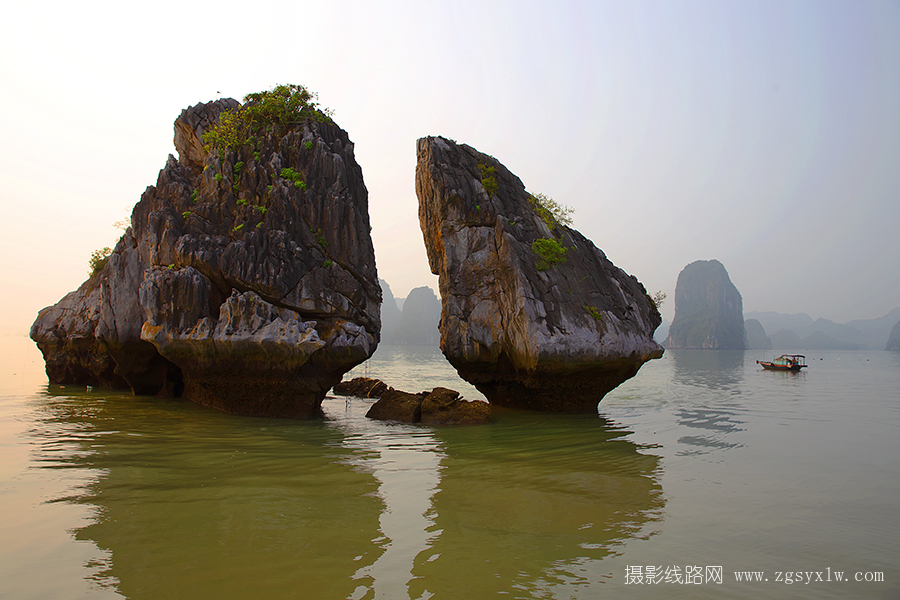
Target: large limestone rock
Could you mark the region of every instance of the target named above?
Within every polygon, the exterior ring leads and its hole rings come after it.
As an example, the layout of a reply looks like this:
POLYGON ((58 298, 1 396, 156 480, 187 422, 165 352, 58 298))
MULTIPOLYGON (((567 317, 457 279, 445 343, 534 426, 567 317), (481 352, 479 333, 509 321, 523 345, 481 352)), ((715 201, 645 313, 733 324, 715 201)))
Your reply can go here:
POLYGON ((317 415, 326 392, 351 368, 371 356, 380 338, 380 294, 368 217, 367 192, 347 134, 330 120, 307 119, 285 127, 272 127, 236 149, 207 152, 201 137, 223 112, 240 106, 232 99, 197 105, 184 111, 175 122, 175 141, 180 159, 170 156, 155 185, 147 188, 132 214, 132 225, 121 238, 105 266, 77 290, 39 313, 30 333, 45 356, 48 377, 52 383, 82 383, 132 389, 135 393, 178 395, 231 413, 308 418, 317 415))
POLYGON ((675 315, 665 344, 665 348, 692 349, 744 349, 748 347, 744 323, 741 295, 730 279, 724 266, 717 260, 698 260, 686 266, 679 275, 676 283, 675 302, 675 315))
POLYGON ((593 412, 606 393, 635 374, 643 363, 664 353, 651 337, 662 318, 640 282, 612 264, 592 242, 573 229, 541 219, 521 181, 493 157, 440 137, 418 139, 416 181, 420 221, 431 269, 438 276, 442 305, 440 327, 442 351, 461 376, 481 391, 492 404, 545 411, 593 412), (565 247, 565 259, 552 266, 533 249, 535 240, 552 248, 555 243, 565 247))

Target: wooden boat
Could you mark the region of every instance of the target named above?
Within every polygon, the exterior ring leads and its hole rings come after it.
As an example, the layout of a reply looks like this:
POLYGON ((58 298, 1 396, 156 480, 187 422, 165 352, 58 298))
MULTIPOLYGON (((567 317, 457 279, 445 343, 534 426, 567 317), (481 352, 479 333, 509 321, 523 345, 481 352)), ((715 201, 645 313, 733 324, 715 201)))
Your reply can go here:
POLYGON ((804 355, 794 354, 785 354, 770 362, 756 360, 757 364, 760 364, 763 368, 768 370, 787 371, 799 372, 803 368, 808 366, 804 355))

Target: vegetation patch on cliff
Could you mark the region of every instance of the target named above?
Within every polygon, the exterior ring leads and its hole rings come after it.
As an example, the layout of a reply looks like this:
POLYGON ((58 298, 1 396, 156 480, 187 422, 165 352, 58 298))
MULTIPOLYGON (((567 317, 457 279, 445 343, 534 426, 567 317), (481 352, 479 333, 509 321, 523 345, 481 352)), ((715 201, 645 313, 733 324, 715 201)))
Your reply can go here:
POLYGON ((98 273, 104 268, 108 261, 109 257, 112 253, 112 249, 108 247, 104 247, 104 248, 94 251, 91 256, 89 263, 89 275, 92 277, 98 273))
POLYGON ((486 192, 491 196, 496 195, 498 188, 498 184, 494 176, 496 173, 496 168, 487 166, 480 162, 478 165, 481 175, 481 182, 486 192))
POLYGON ((542 219, 552 231, 559 225, 572 226, 572 216, 574 209, 558 203, 547 195, 540 193, 536 194, 530 194, 529 202, 531 203, 538 217, 542 219))
POLYGON ((277 86, 272 90, 248 94, 244 99, 244 105, 234 110, 225 111, 219 115, 218 123, 205 132, 203 139, 207 151, 217 149, 221 152, 227 149, 233 151, 251 142, 272 128, 279 128, 282 132, 289 127, 309 119, 321 122, 330 122, 332 111, 319 105, 317 101, 317 95, 301 85, 288 84, 277 86))
POLYGON ((536 268, 540 271, 544 271, 552 268, 559 264, 567 261, 567 248, 562 246, 554 239, 541 238, 532 242, 532 250, 538 257, 536 268))

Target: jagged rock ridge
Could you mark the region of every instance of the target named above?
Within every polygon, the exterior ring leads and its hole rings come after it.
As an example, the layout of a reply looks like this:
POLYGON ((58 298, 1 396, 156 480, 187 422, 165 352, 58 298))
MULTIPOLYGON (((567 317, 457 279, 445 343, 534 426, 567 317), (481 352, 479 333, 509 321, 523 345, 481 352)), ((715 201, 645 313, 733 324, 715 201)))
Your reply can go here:
POLYGON ((416 179, 420 223, 432 272, 438 275, 442 307, 440 326, 442 352, 463 378, 480 390, 492 404, 548 411, 592 412, 607 392, 634 375, 645 361, 662 355, 663 349, 651 339, 662 318, 639 280, 614 266, 593 243, 575 230, 559 224, 553 227, 538 215, 522 182, 493 157, 443 138, 429 137, 418 140, 416 179), (564 246, 566 259, 550 266, 532 249, 537 240, 564 246))
POLYGON ((665 348, 712 349, 747 349, 741 295, 731 281, 724 266, 717 260, 700 260, 687 265, 680 273, 676 283, 675 302, 675 315, 665 344, 665 348))
POLYGON ((132 389, 133 393, 178 395, 231 413, 308 418, 317 415, 326 392, 350 369, 372 355, 380 337, 380 294, 370 233, 366 189, 347 134, 329 119, 306 119, 282 129, 274 126, 237 148, 206 152, 202 135, 224 112, 241 106, 232 99, 196 105, 183 111, 175 123, 175 141, 180 159, 170 156, 155 185, 148 187, 133 210, 131 223, 102 270, 56 304, 41 311, 30 332, 45 357, 48 376, 52 383, 82 383, 132 389))

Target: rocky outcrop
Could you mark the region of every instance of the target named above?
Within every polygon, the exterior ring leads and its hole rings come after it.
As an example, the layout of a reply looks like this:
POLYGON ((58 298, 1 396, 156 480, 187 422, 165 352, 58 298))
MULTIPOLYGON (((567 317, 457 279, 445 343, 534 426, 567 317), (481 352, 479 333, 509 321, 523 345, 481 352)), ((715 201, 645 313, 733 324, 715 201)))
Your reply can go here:
POLYGON ((741 295, 731 281, 724 266, 718 260, 700 261, 686 265, 677 279, 675 295, 675 315, 665 344, 666 348, 711 349, 747 349, 741 295))
POLYGON ((461 398, 459 392, 445 388, 434 388, 432 392, 424 397, 421 406, 421 423, 427 425, 469 425, 487 423, 492 420, 492 412, 489 404, 481 401, 468 401, 461 398))
POLYGON ((429 392, 422 392, 415 394, 395 390, 391 388, 384 392, 380 399, 371 407, 366 416, 373 419, 430 425, 472 425, 489 423, 492 419, 492 412, 489 404, 479 401, 468 401, 461 398, 459 392, 445 388, 438 387, 429 392))
POLYGON ((461 376, 479 389, 492 404, 545 411, 593 412, 606 393, 635 374, 644 362, 662 356, 663 349, 651 339, 662 318, 640 282, 612 264, 594 244, 578 232, 540 213, 521 181, 493 157, 443 138, 428 137, 418 140, 416 179, 420 223, 432 272, 438 275, 442 307, 440 326, 442 351, 461 376))
POLYGON ((744 323, 745 333, 748 349, 772 349, 772 342, 766 334, 765 330, 760 322, 755 319, 747 319, 744 323))
POLYGON ((421 392, 417 394, 392 389, 385 392, 377 402, 367 412, 366 416, 371 419, 409 423, 417 423, 421 421, 421 405, 428 392, 421 392))
POLYGON ((333 387, 333 393, 344 396, 353 396, 361 398, 379 398, 386 392, 393 389, 382 381, 377 379, 372 379, 364 377, 358 377, 348 381, 342 381, 333 387))
POLYGON ((372 355, 380 337, 380 294, 370 233, 366 189, 347 134, 324 115, 269 127, 243 143, 207 152, 202 135, 226 111, 240 106, 231 99, 197 105, 182 112, 175 124, 175 141, 180 160, 170 156, 155 185, 147 188, 133 211, 131 224, 103 268, 77 290, 39 313, 30 333, 45 356, 48 377, 52 383, 81 383, 131 388, 136 394, 183 395, 191 400, 232 413, 306 418, 318 415, 324 394, 351 368, 372 355))
POLYGON ((899 321, 892 329, 887 342, 885 349, 889 351, 900 351, 900 323, 899 321))

